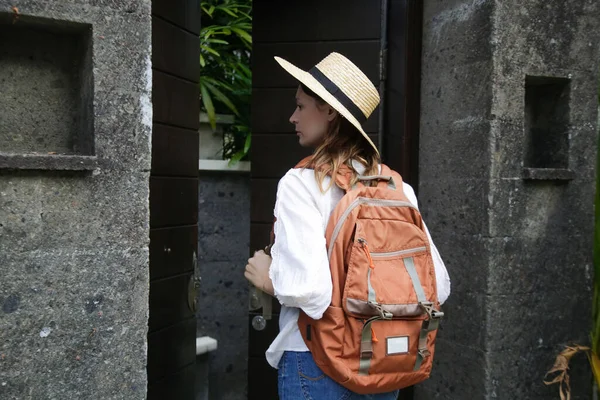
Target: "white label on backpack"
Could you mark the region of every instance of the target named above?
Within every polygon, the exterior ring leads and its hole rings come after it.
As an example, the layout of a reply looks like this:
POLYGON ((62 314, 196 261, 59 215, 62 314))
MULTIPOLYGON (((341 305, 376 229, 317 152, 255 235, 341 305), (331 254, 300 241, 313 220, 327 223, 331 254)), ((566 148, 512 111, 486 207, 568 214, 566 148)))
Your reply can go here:
POLYGON ((401 337, 390 337, 386 338, 387 346, 387 350, 386 355, 406 354, 409 350, 409 336, 403 336, 401 337))

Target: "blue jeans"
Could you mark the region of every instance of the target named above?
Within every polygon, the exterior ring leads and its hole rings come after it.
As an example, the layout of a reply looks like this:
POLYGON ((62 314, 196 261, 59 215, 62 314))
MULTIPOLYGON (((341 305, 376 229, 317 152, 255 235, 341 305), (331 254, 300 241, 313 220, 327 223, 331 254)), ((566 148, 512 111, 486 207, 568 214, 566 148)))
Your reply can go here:
POLYGON ((363 395, 357 394, 345 388, 324 374, 318 366, 316 365, 310 352, 289 352, 285 351, 283 356, 279 364, 278 373, 278 386, 279 400, 396 400, 398 396, 398 391, 369 395, 363 395))

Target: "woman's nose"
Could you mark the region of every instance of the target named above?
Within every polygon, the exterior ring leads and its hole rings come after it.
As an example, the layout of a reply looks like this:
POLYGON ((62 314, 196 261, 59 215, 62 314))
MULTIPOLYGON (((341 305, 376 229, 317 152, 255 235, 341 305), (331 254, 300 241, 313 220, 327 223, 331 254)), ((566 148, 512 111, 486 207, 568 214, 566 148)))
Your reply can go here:
POLYGON ((289 121, 289 122, 295 125, 297 124, 298 120, 296 116, 296 112, 295 112, 290 116, 289 121))

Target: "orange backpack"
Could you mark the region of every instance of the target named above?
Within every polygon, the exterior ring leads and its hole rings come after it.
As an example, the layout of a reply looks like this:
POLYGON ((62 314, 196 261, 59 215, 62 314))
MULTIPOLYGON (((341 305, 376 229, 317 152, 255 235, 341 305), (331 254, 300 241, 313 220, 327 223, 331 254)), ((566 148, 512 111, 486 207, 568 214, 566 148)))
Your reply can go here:
MULTIPOLYGON (((355 187, 349 187, 352 170, 346 166, 341 167, 334 181, 347 192, 332 212, 326 231, 326 239, 333 285, 332 302, 320 320, 313 320, 301 311, 298 323, 300 331, 318 366, 332 379, 354 392, 361 394, 371 394, 391 391, 413 385, 428 378, 431 372, 437 328, 442 317, 437 296, 436 279, 429 241, 419 212, 403 193, 401 176, 382 164, 381 176, 359 177, 360 181, 355 187), (371 181, 377 186, 362 184, 371 181)), ((304 168, 310 165, 311 158, 307 157, 295 167, 304 168)))

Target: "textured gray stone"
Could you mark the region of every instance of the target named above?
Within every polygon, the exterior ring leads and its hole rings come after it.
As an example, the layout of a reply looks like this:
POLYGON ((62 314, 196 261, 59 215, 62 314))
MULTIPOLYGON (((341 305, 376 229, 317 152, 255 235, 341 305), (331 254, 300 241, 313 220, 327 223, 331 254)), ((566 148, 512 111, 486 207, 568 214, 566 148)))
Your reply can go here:
MULTIPOLYGON (((486 208, 487 194, 487 181, 483 179, 457 179, 453 176, 441 177, 434 179, 420 178, 419 199, 422 205, 423 216, 428 226, 434 227, 432 234, 437 233, 433 237, 436 242, 440 241, 437 235, 446 234, 478 235, 487 230, 487 212, 486 208)), ((442 236, 442 242, 447 239, 442 236)))
POLYGON ((480 399, 484 398, 480 393, 485 393, 486 377, 486 370, 483 366, 486 362, 486 354, 479 349, 465 345, 461 345, 449 340, 439 339, 436 342, 436 350, 434 358, 433 372, 429 380, 415 387, 415 399, 442 399, 446 400, 455 399, 480 399))
POLYGON ((488 120, 478 117, 466 117, 453 122, 448 126, 439 126, 440 121, 436 120, 434 129, 440 130, 437 143, 420 143, 421 148, 430 147, 429 151, 432 162, 423 179, 434 178, 442 176, 467 178, 475 180, 480 180, 485 177, 484 172, 489 162, 489 140, 488 135, 490 128, 488 120))
POLYGON ((17 153, 37 152, 80 153, 87 154, 92 150, 83 146, 78 136, 92 135, 91 114, 86 112, 89 108, 92 97, 83 95, 90 92, 92 80, 85 79, 91 72, 91 52, 88 48, 91 43, 91 26, 84 24, 74 24, 66 22, 62 24, 51 23, 49 19, 45 24, 26 15, 18 16, 4 14, 8 17, 0 19, 0 37, 11 38, 0 42, 0 92, 4 93, 0 98, 0 107, 3 111, 3 117, 0 121, 0 147, 5 151, 17 153))
POLYGON ((524 181, 516 179, 499 179, 490 181, 493 185, 488 196, 491 217, 490 226, 490 236, 495 237, 525 237, 531 239, 554 235, 561 236, 566 233, 573 235, 583 235, 582 224, 593 219, 593 210, 594 192, 589 190, 589 186, 594 184, 594 180, 586 180, 576 179, 568 183, 547 181, 524 181))
MULTIPOLYGON (((560 298, 564 296, 568 297, 577 292, 587 292, 591 290, 589 284, 593 271, 591 260, 572 266, 572 253, 587 254, 591 246, 591 238, 576 236, 570 236, 566 233, 536 239, 520 238, 494 238, 489 240, 486 246, 490 255, 489 264, 490 269, 487 293, 491 295, 551 295, 560 298), (571 247, 566 252, 565 246, 571 247)), ((589 310, 589 305, 583 304, 585 310, 589 310)))
POLYGON ((204 361, 210 363, 209 382, 209 399, 222 400, 236 400, 245 398, 247 389, 248 329, 248 283, 243 275, 249 252, 250 212, 249 214, 250 184, 249 174, 218 173, 203 173, 200 178, 199 189, 199 237, 198 254, 199 258, 198 273, 202 280, 198 300, 199 307, 197 312, 198 326, 198 336, 208 335, 218 340, 218 349, 204 361))
POLYGON ((473 264, 487 259, 487 240, 480 235, 456 235, 449 239, 444 232, 436 231, 432 233, 432 238, 448 270, 452 283, 452 293, 451 302, 455 294, 466 293, 482 294, 487 292, 487 275, 486 270, 482 264, 478 270, 473 264))
POLYGON ((459 345, 468 346, 477 349, 483 349, 486 342, 486 331, 488 318, 486 304, 486 294, 480 293, 463 292, 456 290, 448 301, 443 307, 445 315, 438 334, 439 338, 459 345), (469 315, 469 318, 464 318, 465 314, 469 315))
MULTIPOLYGON (((453 278, 453 295, 444 307, 447 317, 440 335, 432 379, 417 388, 417 398, 462 399, 466 398, 543 399, 557 396, 558 388, 543 385, 543 377, 564 345, 573 342, 587 343, 590 323, 592 265, 593 209, 597 144, 597 74, 600 58, 600 11, 598 3, 583 0, 559 1, 527 1, 456 0, 452 1, 425 1, 423 49, 422 109, 420 138, 419 193, 424 216, 453 278), (568 162, 564 169, 572 170, 572 176, 553 176, 544 170, 524 177, 528 135, 525 117, 525 92, 527 76, 569 79, 568 162), (468 187, 475 196, 464 195, 468 187), (456 159, 462 147, 463 158, 456 159)), ((575 397, 585 398, 590 391, 590 373, 583 359, 574 361, 572 376, 577 382, 575 397)))
POLYGON ((523 168, 523 179, 530 180, 560 181, 567 181, 571 180, 575 178, 574 172, 568 169, 564 169, 556 168, 558 169, 544 168, 523 168))
POLYGON ((423 214, 436 244, 447 265, 452 282, 452 295, 443 308, 446 314, 437 344, 433 373, 429 380, 417 386, 415 393, 417 399, 445 399, 484 398, 486 391, 485 333, 488 268, 485 236, 488 229, 487 209, 490 167, 490 136, 492 92, 490 79, 493 69, 491 39, 493 1, 459 1, 446 2, 424 1, 424 10, 421 101, 422 112, 419 145, 419 198, 423 214))
MULTIPOLYGON (((587 322, 591 308, 582 302, 581 297, 572 295, 570 297, 556 296, 549 292, 540 290, 536 293, 501 295, 493 295, 489 297, 487 304, 487 349, 492 355, 504 351, 519 351, 526 352, 538 347, 549 347, 556 351, 560 346, 569 342, 584 343, 588 336, 589 328, 574 331, 573 326, 582 326, 582 322, 587 322)), ((522 375, 525 380, 538 369, 546 372, 547 365, 537 365, 532 367, 530 371, 523 371, 522 375)), ((591 301, 590 290, 583 289, 586 300, 591 301)))
MULTIPOLYGON (((150 161, 149 138, 152 110, 150 95, 151 81, 150 28, 150 0, 139 0, 130 2, 110 1, 54 1, 49 3, 32 0, 19 2, 20 14, 92 25, 92 34, 94 66, 94 120, 95 154, 109 163, 111 168, 124 170, 130 168, 141 170, 148 170, 150 161)), ((1 1, 0 10, 11 12, 12 2, 1 1)))
POLYGON ((66 246, 54 249, 39 249, 14 255, 0 256, 3 272, 3 283, 0 297, 4 297, 3 304, 0 380, 5 384, 0 389, 3 398, 135 398, 145 398, 145 355, 147 315, 138 311, 147 309, 147 271, 143 268, 147 263, 148 255, 145 249, 136 250, 113 246, 106 248, 70 248, 66 246))
POLYGON ((12 154, 0 153, 0 169, 19 170, 52 170, 75 171, 92 171, 100 167, 102 163, 99 163, 97 157, 93 156, 75 155, 31 154, 12 154))
MULTIPOLYGON (((115 399, 142 399, 146 397, 146 361, 148 302, 148 260, 149 210, 148 206, 152 107, 150 99, 151 77, 150 51, 151 43, 150 0, 129 2, 70 0, 52 2, 27 0, 17 3, 0 0, 0 12, 12 14, 11 7, 17 5, 22 17, 15 24, 26 23, 30 17, 48 18, 60 25, 68 21, 92 26, 93 63, 83 75, 94 76, 94 92, 85 94, 93 97, 94 154, 103 161, 90 173, 47 171, 0 171, 0 354, 0 399, 67 399, 90 398, 115 399)), ((5 120, 7 109, 0 106, 0 120, 5 120)))
MULTIPOLYGON (((555 399, 560 398, 557 386, 547 386, 543 383, 546 373, 552 366, 556 356, 563 347, 542 344, 529 347, 526 351, 521 349, 513 351, 491 352, 488 356, 489 364, 488 390, 489 398, 502 399, 528 399, 532 398, 547 399, 555 399)), ((580 354, 572 359, 571 366, 569 371, 571 379, 572 400, 589 400, 593 398, 590 388, 590 380, 589 365, 584 355, 580 354)))

